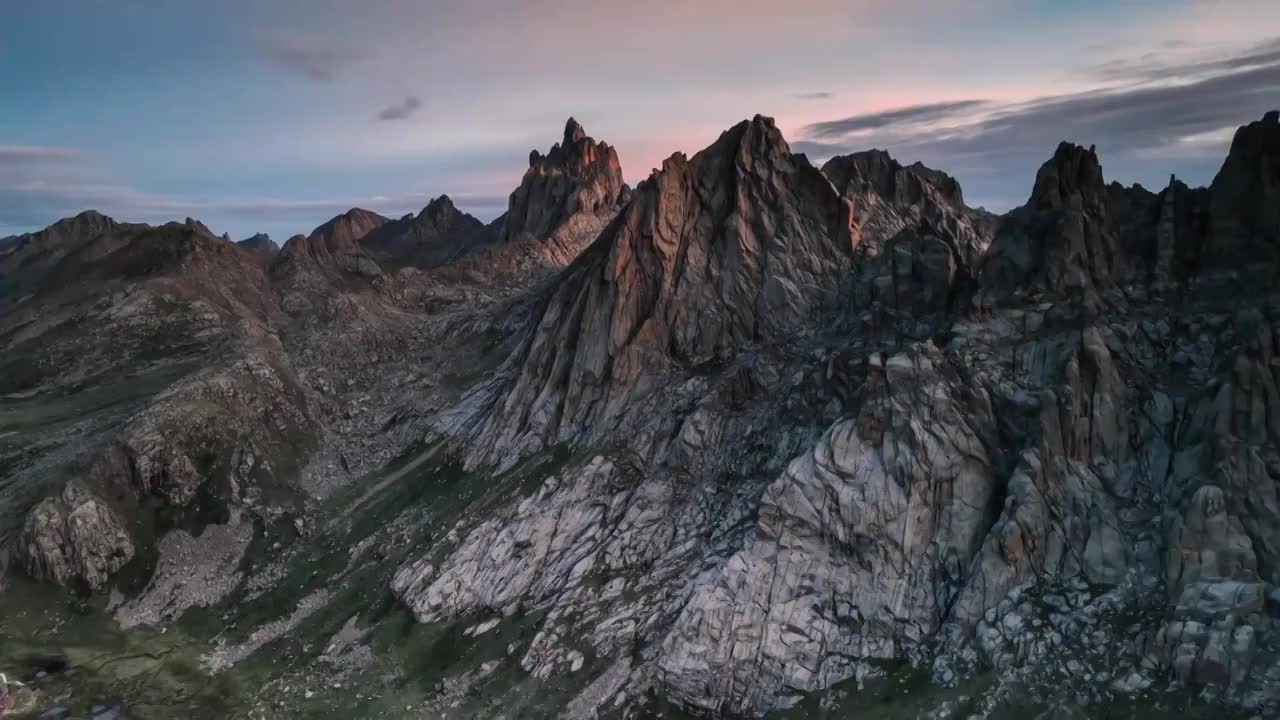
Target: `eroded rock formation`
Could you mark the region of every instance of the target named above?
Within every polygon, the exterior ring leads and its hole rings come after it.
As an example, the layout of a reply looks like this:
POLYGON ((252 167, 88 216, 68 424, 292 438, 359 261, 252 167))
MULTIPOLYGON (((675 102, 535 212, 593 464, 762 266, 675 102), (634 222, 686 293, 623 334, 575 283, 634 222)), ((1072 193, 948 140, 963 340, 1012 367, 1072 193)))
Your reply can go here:
POLYGON ((507 243, 534 241, 540 244, 539 253, 547 262, 566 266, 589 243, 624 202, 630 192, 623 180, 621 166, 615 148, 588 136, 580 124, 571 117, 566 124, 562 139, 544 155, 536 150, 530 152, 529 166, 519 186, 510 196, 508 209, 500 224, 500 241, 507 243))
MULTIPOLYGON (((0 321, 11 374, 0 376, 7 399, 76 397, 99 358, 169 374, 30 457, 0 453, 0 466, 26 490, 0 518, 0 536, 29 574, 73 588, 105 591, 125 565, 155 545, 191 556, 203 537, 186 520, 218 530, 217 567, 233 567, 255 538, 242 517, 288 527, 321 561, 292 576, 265 571, 243 582, 255 593, 296 589, 279 615, 213 655, 220 671, 315 618, 334 623, 334 649, 368 632, 356 610, 327 607, 385 582, 419 622, 438 624, 447 643, 485 647, 507 628, 497 654, 472 667, 451 666, 430 707, 445 713, 508 673, 579 693, 555 711, 586 718, 598 707, 631 718, 664 703, 704 717, 756 717, 849 682, 827 699, 903 667, 966 696, 965 712, 979 716, 1042 707, 1099 706, 1192 692, 1263 718, 1280 712, 1280 303, 1274 284, 1280 122, 1274 113, 1241 129, 1213 185, 1195 190, 1174 179, 1160 193, 1106 182, 1095 151, 1064 143, 1039 171, 1028 204, 999 218, 967 206, 953 177, 873 151, 831 159, 820 171, 792 152, 771 119, 746 120, 692 157, 677 154, 627 196, 613 151, 571 124, 548 156, 535 154, 497 242, 444 198, 397 222, 355 210, 288 244, 270 267, 193 221, 149 229, 87 215, 15 241, 0 256, 8 313, 0 321), (336 519, 304 515, 331 487, 369 473, 336 519)), ((207 596, 168 576, 123 608, 140 622, 164 622, 207 596)), ((240 576, 215 586, 217 599, 234 596, 240 576)))
POLYGON ((717 142, 691 159, 677 153, 635 190, 629 205, 540 302, 501 408, 480 431, 471 456, 511 462, 519 455, 607 428, 672 367, 697 368, 724 362, 750 343, 773 342, 812 324, 813 313, 832 301, 851 264, 854 248, 848 208, 826 179, 801 156, 793 155, 771 120, 759 116, 724 133, 717 142))
POLYGON ((989 668, 997 673, 983 700, 991 708, 1027 693, 1102 702, 1154 687, 1167 675, 1264 714, 1280 707, 1280 663, 1273 617, 1280 455, 1274 420, 1276 335, 1273 288, 1250 284, 1222 294, 1219 273, 1263 261, 1239 248, 1264 248, 1280 236, 1262 208, 1241 209, 1237 198, 1265 196, 1274 117, 1241 131, 1214 186, 1194 191, 1176 182, 1160 193, 1106 183, 1094 150, 1063 144, 1039 172, 1029 204, 999 219, 965 207, 957 184, 945 175, 873 152, 831 160, 822 177, 790 153, 768 120, 746 122, 691 159, 675 156, 636 190, 630 206, 541 299, 526 336, 497 379, 480 385, 444 423, 476 466, 507 467, 555 445, 580 449, 580 458, 529 494, 458 522, 429 555, 401 567, 392 587, 424 623, 534 608, 546 615, 521 665, 536 676, 573 672, 586 656, 599 658, 617 703, 640 702, 654 694, 713 716, 757 715, 849 678, 874 678, 882 661, 911 662, 945 686, 989 668))

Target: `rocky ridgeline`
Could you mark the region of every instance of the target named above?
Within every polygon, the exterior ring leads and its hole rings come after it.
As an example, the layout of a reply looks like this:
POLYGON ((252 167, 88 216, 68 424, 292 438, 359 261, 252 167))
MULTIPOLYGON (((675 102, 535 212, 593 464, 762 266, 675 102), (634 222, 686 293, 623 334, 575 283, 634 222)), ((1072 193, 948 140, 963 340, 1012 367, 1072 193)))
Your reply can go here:
POLYGON ((1280 467, 1275 358, 1280 305, 1268 278, 1280 231, 1273 219, 1280 126, 1271 114, 1239 131, 1222 171, 1207 190, 1175 184, 1159 194, 1105 183, 1095 151, 1064 143, 1039 172, 1028 204, 1000 218, 965 208, 956 182, 939 173, 871 152, 830 161, 824 178, 790 152, 768 120, 743 123, 691 160, 677 154, 639 188, 621 217, 541 297, 524 340, 496 381, 482 386, 442 421, 475 466, 507 467, 549 446, 575 447, 583 460, 548 478, 534 494, 459 522, 442 546, 403 567, 392 586, 423 622, 443 622, 477 613, 546 612, 541 632, 520 662, 535 677, 570 673, 594 656, 602 673, 591 691, 627 707, 655 695, 716 715, 757 715, 844 680, 875 677, 881 661, 909 661, 946 686, 990 667, 999 671, 983 702, 993 704, 1025 696, 1099 703, 1184 683, 1264 714, 1280 707, 1280 655, 1276 636, 1280 467))
POLYGON ((500 412, 492 412, 466 448, 473 464, 509 465, 528 453, 581 437, 602 437, 675 367, 711 366, 731 360, 746 343, 774 341, 810 324, 815 310, 832 301, 854 258, 849 209, 818 170, 791 153, 772 121, 759 117, 727 131, 713 146, 691 158, 676 154, 636 190, 626 209, 538 302, 526 340, 513 360, 517 369, 503 393, 500 412))
POLYGON ((385 267, 393 270, 405 267, 431 269, 453 261, 493 241, 492 230, 473 217, 458 210, 446 194, 434 199, 417 215, 407 215, 398 220, 388 222, 361 237, 361 244, 385 267))
POLYGON ((232 504, 281 485, 315 444, 305 402, 293 370, 270 326, 281 319, 269 282, 254 253, 218 238, 194 221, 155 227, 124 224, 90 213, 69 222, 94 228, 80 236, 37 238, 18 252, 19 266, 53 257, 32 295, 2 298, 7 306, 3 330, 7 367, 4 393, 20 428, 26 426, 31 449, 6 469, 12 484, 5 510, 17 508, 46 492, 23 522, 7 516, 1 529, 32 575, 74 588, 103 589, 111 575, 156 541, 153 514, 223 516, 232 504))
POLYGON ((571 117, 566 124, 562 140, 544 155, 535 150, 530 153, 529 166, 519 186, 511 195, 507 212, 496 222, 501 243, 526 246, 535 263, 561 266, 569 264, 596 236, 626 201, 629 190, 623 181, 621 166, 615 149, 588 136, 580 124, 571 117))
MULTIPOLYGON (((194 526, 305 512, 306 498, 387 466, 416 443, 438 441, 484 490, 395 563, 391 589, 419 622, 466 628, 464 644, 503 626, 533 623, 532 636, 477 667, 453 667, 445 688, 485 681, 497 668, 577 693, 558 711, 570 718, 641 716, 657 703, 712 717, 758 716, 849 681, 861 687, 903 664, 964 695, 968 713, 1137 702, 1186 689, 1260 717, 1280 713, 1280 302, 1272 280, 1280 257, 1280 115, 1272 113, 1238 131, 1222 169, 1207 189, 1172 181, 1160 193, 1106 182, 1095 151, 1063 143, 1038 172, 1027 204, 1001 217, 967 207, 953 177, 873 151, 834 158, 817 170, 762 116, 739 124, 695 156, 674 155, 632 192, 622 184, 616 153, 570 120, 561 143, 532 161, 504 219, 487 228, 441 199, 396 222, 356 209, 287 244, 269 264, 191 222, 153 230, 87 214, 14 241, 0 255, 0 301, 22 309, 0 327, 5 349, 49 350, 7 393, 75 392, 95 360, 157 368, 185 359, 196 364, 114 415, 95 415, 53 444, 1 465, 31 491, 12 539, 28 572, 65 585, 96 589, 156 543, 167 575, 128 607, 128 618, 174 617, 187 605, 217 601, 178 587, 167 545, 192 555, 194 526), (162 358, 148 356, 163 331, 196 341, 169 341, 162 358), (142 240, 156 234, 180 248, 159 253, 142 240), (86 278, 53 291, 52 277, 86 278)), ((324 587, 270 627, 297 628, 333 595, 324 587)), ((249 536, 232 528, 216 554, 230 568, 249 536)))
MULTIPOLYGON (((0 540, 30 574, 68 587, 97 591, 134 558, 149 557, 165 531, 295 513, 307 498, 377 468, 423 435, 410 417, 442 401, 433 378, 452 370, 438 366, 451 350, 436 337, 457 313, 422 305, 466 303, 461 315, 482 314, 493 297, 441 284, 414 270, 430 270, 493 244, 498 232, 459 210, 443 195, 417 214, 394 220, 356 208, 277 248, 265 234, 234 244, 193 220, 157 227, 117 222, 91 210, 40 232, 8 239, 0 266, 1 337, 6 346, 2 390, 37 417, 58 420, 0 459, 10 482, 0 540), (77 422, 36 409, 50 398, 77 422)), ((573 147, 551 153, 562 164, 572 153, 593 158, 608 147, 578 136, 573 147)), ((558 218, 573 223, 575 212, 567 197, 556 197, 558 218)), ((593 222, 606 210, 590 203, 593 222)))

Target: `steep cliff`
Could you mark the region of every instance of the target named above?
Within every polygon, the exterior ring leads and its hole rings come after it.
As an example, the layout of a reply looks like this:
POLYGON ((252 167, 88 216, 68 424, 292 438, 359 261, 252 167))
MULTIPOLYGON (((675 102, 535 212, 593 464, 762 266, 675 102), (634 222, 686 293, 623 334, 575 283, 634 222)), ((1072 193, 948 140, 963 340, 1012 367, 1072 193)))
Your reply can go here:
POLYGON ((513 462, 522 454, 587 435, 603 433, 673 369, 708 368, 727 361, 749 344, 777 342, 813 325, 813 313, 832 301, 852 261, 854 248, 848 208, 825 178, 802 157, 793 155, 771 120, 759 116, 724 133, 716 143, 689 159, 678 153, 636 189, 628 206, 540 300, 524 343, 512 361, 515 372, 468 453, 513 462))
POLYGON ((1095 151, 1064 144, 1040 170, 1028 204, 999 219, 965 207, 958 185, 945 175, 872 152, 831 160, 823 177, 789 151, 770 121, 759 118, 735 127, 694 158, 674 157, 637 189, 629 207, 541 298, 524 340, 495 380, 483 383, 442 423, 475 467, 512 467, 553 447, 573 449, 572 459, 531 491, 465 515, 420 559, 402 565, 391 586, 423 623, 445 623, 475 615, 539 612, 540 630, 519 661, 534 677, 560 677, 587 666, 596 681, 583 694, 627 706, 656 697, 711 716, 750 717, 844 682, 875 683, 893 663, 908 663, 944 688, 986 677, 975 711, 1079 700, 1101 706, 1153 691, 1168 677, 1263 715, 1280 707, 1280 660, 1271 612, 1279 515, 1274 508, 1280 452, 1273 420, 1276 296, 1265 283, 1219 292, 1221 268, 1265 264, 1218 238, 1247 236, 1258 249, 1278 239, 1264 208, 1239 208, 1240 186, 1262 199, 1268 137, 1242 130, 1214 187, 1193 191, 1175 182, 1161 194, 1105 183, 1095 151))

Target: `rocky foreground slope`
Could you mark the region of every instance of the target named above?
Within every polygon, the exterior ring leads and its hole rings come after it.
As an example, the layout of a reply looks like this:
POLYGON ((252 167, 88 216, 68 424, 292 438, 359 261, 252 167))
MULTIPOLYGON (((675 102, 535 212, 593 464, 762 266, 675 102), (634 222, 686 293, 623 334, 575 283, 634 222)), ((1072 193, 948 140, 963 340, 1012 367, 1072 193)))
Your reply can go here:
MULTIPOLYGON (((1063 143, 1038 172, 1027 204, 1001 217, 967 207, 954 178, 871 150, 812 166, 766 117, 742 122, 693 157, 675 154, 633 191, 622 184, 616 153, 572 122, 548 155, 535 154, 506 216, 488 228, 441 200, 396 222, 356 209, 287 244, 274 259, 217 238, 196 222, 147 229, 87 214, 20 239, 0 257, 1 336, 8 373, 1 429, 5 545, 16 560, 0 602, 31 626, 29 577, 95 593, 88 602, 124 639, 166 659, 149 669, 187 689, 179 661, 243 690, 218 700, 233 708, 285 716, 478 717, 1100 717, 1269 716, 1280 713, 1280 299, 1280 114, 1241 127, 1213 184, 1195 190, 1174 179, 1160 193, 1106 182, 1095 150, 1063 143)), ((100 693, 148 713, 129 677, 89 667, 63 651, 100 693)), ((213 703, 205 688, 173 693, 189 714, 213 703)), ((12 645, 55 652, 0 624, 12 645)))

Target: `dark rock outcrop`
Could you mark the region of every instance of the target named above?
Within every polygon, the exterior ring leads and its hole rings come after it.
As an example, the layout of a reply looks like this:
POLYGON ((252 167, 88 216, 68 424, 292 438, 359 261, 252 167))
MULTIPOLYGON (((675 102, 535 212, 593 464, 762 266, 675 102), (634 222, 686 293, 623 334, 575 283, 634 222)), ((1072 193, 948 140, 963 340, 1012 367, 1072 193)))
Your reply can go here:
MULTIPOLYGON (((889 319, 909 326, 926 322, 931 314, 947 310, 972 284, 977 265, 990 242, 995 223, 991 215, 966 207, 959 184, 950 176, 917 163, 905 168, 883 151, 874 150, 830 159, 822 170, 852 206, 858 257, 855 270, 854 307, 871 328, 889 319)), ((924 327, 910 327, 909 331, 929 334, 924 327)))
POLYGON ((1098 290, 1127 280, 1133 273, 1133 264, 1108 218, 1107 189, 1095 150, 1062 142, 1052 158, 1039 169, 1029 202, 1004 218, 982 267, 982 287, 988 294, 999 297, 1018 292, 1041 292, 1095 296, 1098 290))
POLYGON ((239 245, 257 254, 264 262, 268 263, 274 259, 280 250, 280 246, 266 234, 262 233, 258 233, 237 243, 239 245))
POLYGON ((30 512, 20 539, 19 551, 26 564, 27 571, 36 578, 53 582, 61 586, 85 591, 96 590, 105 586, 111 575, 118 571, 134 557, 135 547, 124 520, 103 500, 91 493, 83 484, 73 481, 67 485, 59 496, 43 500, 30 512))
POLYGON ((1280 211, 1276 210, 1280 175, 1280 124, 1274 112, 1238 130, 1224 164, 1208 188, 1191 189, 1171 177, 1169 187, 1155 195, 1138 186, 1105 185, 1096 153, 1064 142, 1039 172, 1029 203, 1003 217, 981 271, 983 295, 990 301, 1018 293, 1081 296, 1091 310, 1096 311, 1103 295, 1131 283, 1156 280, 1160 288, 1189 281, 1231 283, 1230 277, 1266 283, 1267 269, 1280 257, 1280 211))
POLYGON ((1220 266, 1245 263, 1273 263, 1280 258, 1280 113, 1274 111, 1266 114, 1263 119, 1241 127, 1235 134, 1226 160, 1210 186, 1209 214, 1210 212, 1208 262, 1220 266))
POLYGON ((361 243, 383 268, 394 269, 405 267, 431 269, 453 261, 485 244, 493 241, 493 233, 482 222, 458 209, 446 194, 432 200, 420 213, 389 221, 372 230, 361 239, 361 243))

